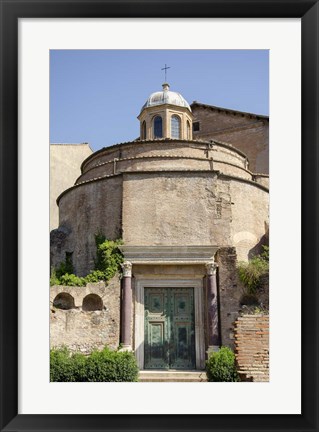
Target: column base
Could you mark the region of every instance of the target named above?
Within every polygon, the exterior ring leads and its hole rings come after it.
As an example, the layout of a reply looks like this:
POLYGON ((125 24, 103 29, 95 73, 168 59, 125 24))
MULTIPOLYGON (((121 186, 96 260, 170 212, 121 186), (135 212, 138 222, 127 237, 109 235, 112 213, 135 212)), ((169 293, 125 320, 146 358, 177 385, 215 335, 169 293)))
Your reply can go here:
POLYGON ((131 345, 122 345, 122 347, 117 351, 122 352, 126 352, 124 351, 132 352, 133 350, 131 345))
POLYGON ((206 352, 207 353, 207 357, 209 357, 212 353, 217 352, 219 351, 220 347, 219 345, 212 345, 210 346, 209 346, 206 352))

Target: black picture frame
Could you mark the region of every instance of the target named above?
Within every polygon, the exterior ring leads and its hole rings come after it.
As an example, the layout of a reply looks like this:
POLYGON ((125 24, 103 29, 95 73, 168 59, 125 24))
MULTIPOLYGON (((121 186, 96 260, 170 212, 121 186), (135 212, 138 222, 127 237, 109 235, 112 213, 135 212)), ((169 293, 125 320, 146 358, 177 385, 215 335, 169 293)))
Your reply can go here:
MULTIPOLYGON (((0 262, 1 290, 1 431, 192 431, 319 431, 318 412, 318 272, 318 132, 319 26, 319 1, 309 0, 202 0, 197 1, 177 0, 125 0, 82 0, 44 0, 40 1, 22 0, 0 0, 1 12, 1 144, 0 148, 1 174, 1 258, 0 262), (18 48, 18 18, 58 18, 72 18, 116 17, 149 18, 153 17, 202 18, 301 18, 302 26, 302 264, 302 414, 298 415, 18 415, 18 221, 18 48)), ((289 316, 293 319, 294 311, 288 311, 289 316)), ((294 271, 293 263, 286 271, 294 271)), ((287 353, 287 362, 293 353, 287 353)))

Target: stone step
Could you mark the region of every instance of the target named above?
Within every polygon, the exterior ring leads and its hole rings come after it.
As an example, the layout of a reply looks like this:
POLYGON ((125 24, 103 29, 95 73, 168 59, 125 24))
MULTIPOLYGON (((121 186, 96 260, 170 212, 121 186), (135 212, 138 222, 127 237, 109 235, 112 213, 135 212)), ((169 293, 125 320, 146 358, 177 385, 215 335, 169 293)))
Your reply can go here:
POLYGON ((184 371, 168 370, 170 371, 164 370, 144 370, 139 372, 139 381, 142 382, 207 382, 207 376, 205 371, 184 371))

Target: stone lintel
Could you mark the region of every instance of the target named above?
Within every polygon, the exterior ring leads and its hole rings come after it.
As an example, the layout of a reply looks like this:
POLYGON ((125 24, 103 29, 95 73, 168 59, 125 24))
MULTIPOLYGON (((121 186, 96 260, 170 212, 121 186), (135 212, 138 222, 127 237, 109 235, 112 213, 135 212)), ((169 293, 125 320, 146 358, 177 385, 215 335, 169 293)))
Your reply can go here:
POLYGON ((214 256, 218 250, 218 246, 136 246, 120 245, 120 249, 124 255, 125 259, 129 261, 133 264, 150 265, 162 264, 163 265, 181 265, 204 264, 208 262, 214 262, 214 256))

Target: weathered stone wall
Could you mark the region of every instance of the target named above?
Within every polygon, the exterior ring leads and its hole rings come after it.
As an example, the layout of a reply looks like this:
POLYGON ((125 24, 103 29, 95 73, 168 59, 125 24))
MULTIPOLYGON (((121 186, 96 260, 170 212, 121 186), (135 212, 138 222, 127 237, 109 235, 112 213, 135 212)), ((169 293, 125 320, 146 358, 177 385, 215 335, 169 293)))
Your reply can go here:
POLYGON ((269 381, 269 315, 243 315, 236 320, 234 329, 236 341, 236 348, 235 352, 238 369, 240 376, 243 381, 254 381, 256 382, 269 381))
POLYGON ((220 147, 220 151, 224 153, 225 157, 225 161, 235 163, 240 166, 245 166, 246 155, 241 151, 226 143, 213 145, 209 142, 201 141, 195 141, 172 139, 158 139, 150 141, 134 141, 121 144, 117 144, 113 146, 101 149, 93 154, 82 163, 82 172, 86 173, 90 170, 103 164, 113 164, 115 159, 124 160, 132 158, 140 158, 160 155, 173 156, 175 155, 194 158, 199 157, 203 157, 207 158, 211 156, 210 151, 217 151, 220 147))
POLYGON ((66 189, 73 185, 80 174, 80 167, 83 160, 93 153, 88 143, 83 144, 51 144, 50 147, 50 231, 58 227, 59 223, 59 218, 58 207, 56 203, 57 197, 66 189))
POLYGON ((169 172, 171 173, 141 174, 125 174, 123 184, 123 241, 127 245, 230 245, 230 239, 231 202, 228 182, 216 182, 217 175, 213 173, 180 173, 169 172))
POLYGON ((268 189, 269 189, 269 175, 258 174, 254 174, 253 176, 253 180, 260 184, 268 189))
POLYGON ((77 275, 85 275, 94 268, 95 244, 94 236, 99 230, 109 239, 123 238, 125 245, 217 245, 221 247, 236 246, 239 260, 247 260, 249 252, 258 243, 265 232, 265 227, 268 223, 268 190, 260 183, 264 181, 264 176, 258 176, 259 182, 254 181, 254 176, 245 168, 246 158, 242 153, 225 145, 176 140, 158 141, 149 142, 139 141, 124 144, 101 150, 88 158, 83 164, 83 173, 78 180, 78 184, 62 194, 59 200, 60 214, 60 225, 58 230, 51 233, 51 265, 56 266, 65 259, 65 252, 72 253, 74 268, 77 275))
POLYGON ((87 275, 94 267, 94 259, 96 251, 95 238, 95 233, 102 232, 109 239, 114 240, 121 237, 122 190, 122 176, 116 176, 104 181, 99 181, 81 185, 70 190, 62 196, 59 202, 60 212, 60 226, 58 232, 51 232, 51 249, 52 257, 51 266, 57 266, 60 262, 65 260, 65 252, 72 252, 72 258, 76 275, 87 275), (61 232, 62 229, 67 233, 64 238, 62 244, 54 240, 61 232))
POLYGON ((247 260, 250 250, 255 247, 265 233, 268 226, 268 191, 253 184, 219 177, 214 172, 196 173, 158 173, 152 176, 145 174, 125 174, 123 185, 123 238, 125 244, 154 245, 176 244, 189 245, 209 245, 228 246, 232 245, 236 247, 239 260, 247 260))
POLYGON ((94 349, 101 349, 106 345, 113 349, 117 348, 119 344, 120 330, 120 281, 117 274, 106 286, 103 282, 93 284, 89 284, 85 287, 52 286, 50 290, 50 342, 51 348, 56 347, 68 346, 71 351, 79 351, 85 353, 89 353, 94 349), (102 310, 87 311, 83 305, 83 301, 89 294, 94 294, 100 298, 103 303, 102 310), (74 306, 70 309, 64 310, 54 306, 54 301, 60 293, 69 294, 74 300, 74 306))
POLYGON ((228 248, 222 248, 218 250, 216 258, 218 266, 218 271, 219 303, 221 345, 227 346, 234 349, 234 336, 233 325, 238 316, 240 308, 240 299, 242 295, 242 290, 238 281, 238 275, 236 266, 237 262, 236 252, 235 248, 230 247, 228 248))
POLYGON ((193 103, 191 106, 194 117, 194 122, 199 122, 199 131, 193 131, 193 139, 218 140, 231 144, 242 151, 247 155, 249 162, 249 169, 254 172, 268 174, 269 172, 269 121, 267 117, 214 107, 209 105, 193 103))
POLYGON ((232 221, 231 223, 232 237, 230 244, 236 247, 237 256, 239 261, 247 261, 251 250, 258 244, 267 231, 269 226, 269 197, 267 192, 263 189, 249 183, 238 181, 230 181, 229 193, 232 199, 232 221))
POLYGON ((219 166, 213 170, 217 170, 249 179, 252 179, 252 173, 246 170, 247 164, 247 160, 246 155, 231 146, 224 144, 205 142, 174 140, 165 140, 162 139, 153 141, 137 141, 114 146, 107 148, 95 153, 83 163, 83 174, 77 179, 77 183, 117 173, 129 171, 148 171, 182 169, 212 170, 214 165, 219 166))

